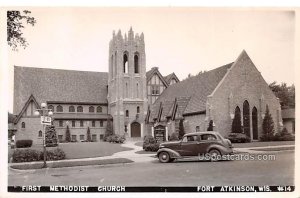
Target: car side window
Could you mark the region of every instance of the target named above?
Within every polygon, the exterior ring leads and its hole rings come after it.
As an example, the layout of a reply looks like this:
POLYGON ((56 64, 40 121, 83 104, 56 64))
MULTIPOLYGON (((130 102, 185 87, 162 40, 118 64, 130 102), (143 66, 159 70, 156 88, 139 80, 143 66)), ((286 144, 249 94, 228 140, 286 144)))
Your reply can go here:
POLYGON ((182 141, 183 142, 187 142, 187 137, 184 137, 182 141))
POLYGON ((214 140, 218 139, 214 136, 216 135, 210 134, 203 134, 205 135, 201 135, 201 140, 204 141, 208 141, 214 140))
POLYGON ((196 135, 192 136, 187 136, 187 141, 190 142, 198 141, 198 139, 196 135))

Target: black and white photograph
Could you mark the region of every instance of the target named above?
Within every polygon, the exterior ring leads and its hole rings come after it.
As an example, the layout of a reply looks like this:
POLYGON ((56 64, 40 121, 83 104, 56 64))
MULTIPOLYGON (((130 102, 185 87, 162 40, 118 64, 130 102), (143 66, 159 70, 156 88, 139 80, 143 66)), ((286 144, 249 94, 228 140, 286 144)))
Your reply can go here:
POLYGON ((2 160, 5 164, 5 197, 11 197, 37 193, 53 196, 57 193, 72 193, 74 197, 85 196, 90 193, 99 197, 105 193, 123 195, 130 193, 137 195, 141 193, 199 193, 198 197, 206 194, 255 193, 261 195, 287 197, 297 197, 295 141, 296 131, 296 63, 297 9, 293 8, 207 7, 73 7, 15 7, 0 8, 5 14, 7 31, 4 35, 6 62, 0 81, 5 91, 6 103, 1 108, 7 128, 2 129, 1 143, 3 148, 2 160))

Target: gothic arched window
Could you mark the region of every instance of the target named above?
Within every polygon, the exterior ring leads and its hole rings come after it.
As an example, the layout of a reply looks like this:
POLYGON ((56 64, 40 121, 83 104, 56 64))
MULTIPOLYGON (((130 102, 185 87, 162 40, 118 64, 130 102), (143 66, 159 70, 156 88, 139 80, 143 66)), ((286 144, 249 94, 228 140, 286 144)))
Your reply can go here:
POLYGON ((128 72, 128 56, 126 52, 125 52, 123 56, 123 72, 127 74, 128 72))
POLYGON ((110 66, 111 78, 115 77, 114 76, 114 58, 112 54, 111 59, 110 66))
POLYGON ((53 110, 51 111, 54 112, 54 106, 53 105, 49 105, 48 108, 49 109, 53 110))
POLYGON ((134 55, 134 73, 139 73, 139 57, 137 53, 134 55))
POLYGON ((82 106, 78 106, 77 108, 77 112, 83 112, 83 107, 82 106))
POLYGON ((99 106, 97 108, 97 113, 101 113, 102 112, 102 108, 103 107, 99 106))
POLYGON ((21 128, 25 128, 25 122, 22 122, 21 127, 21 128))
POLYGON ((137 106, 137 113, 140 113, 140 108, 141 107, 137 106))
POLYGON ((90 106, 89 108, 89 112, 93 112, 91 113, 95 112, 95 110, 93 106, 90 106))
POLYGON ((244 132, 249 138, 250 136, 250 108, 249 103, 246 99, 243 104, 243 126, 244 132))
POLYGON ((63 112, 63 107, 60 105, 58 105, 56 109, 57 112, 63 112))
POLYGON ((129 112, 130 111, 126 110, 126 117, 129 117, 129 112))

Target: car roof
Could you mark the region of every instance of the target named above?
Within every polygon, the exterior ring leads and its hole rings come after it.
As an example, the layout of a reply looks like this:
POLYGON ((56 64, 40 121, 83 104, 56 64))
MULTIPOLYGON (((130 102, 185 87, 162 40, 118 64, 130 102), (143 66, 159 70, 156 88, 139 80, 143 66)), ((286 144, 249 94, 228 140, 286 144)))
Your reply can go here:
POLYGON ((219 132, 213 131, 207 131, 203 132, 194 132, 185 134, 184 136, 193 135, 197 135, 210 134, 219 134, 219 132))

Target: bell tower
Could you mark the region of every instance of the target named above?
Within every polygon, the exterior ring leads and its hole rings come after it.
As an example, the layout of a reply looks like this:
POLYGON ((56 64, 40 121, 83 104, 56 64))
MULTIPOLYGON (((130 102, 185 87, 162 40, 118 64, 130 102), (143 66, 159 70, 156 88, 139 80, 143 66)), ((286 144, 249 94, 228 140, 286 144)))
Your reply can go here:
POLYGON ((129 32, 123 36, 120 29, 116 35, 114 31, 113 32, 112 38, 109 44, 109 66, 108 89, 108 101, 109 111, 113 118, 113 125, 115 134, 123 135, 124 133, 130 137, 143 137, 145 130, 145 124, 144 122, 147 111, 146 74, 146 60, 144 38, 144 33, 134 35, 132 28, 130 28, 129 32))

